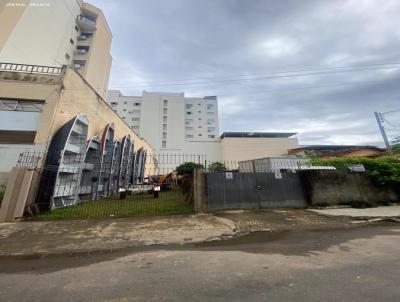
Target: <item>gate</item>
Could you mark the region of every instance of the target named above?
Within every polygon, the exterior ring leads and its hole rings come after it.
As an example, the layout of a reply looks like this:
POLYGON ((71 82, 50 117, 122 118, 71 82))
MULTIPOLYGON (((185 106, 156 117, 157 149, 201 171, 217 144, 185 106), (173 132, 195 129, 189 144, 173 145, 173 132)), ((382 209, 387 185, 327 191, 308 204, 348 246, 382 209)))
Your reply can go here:
POLYGON ((236 209, 255 209, 278 208, 305 208, 307 204, 303 190, 300 177, 298 173, 284 172, 277 174, 269 172, 246 173, 244 172, 208 172, 207 178, 208 207, 210 211, 236 209))

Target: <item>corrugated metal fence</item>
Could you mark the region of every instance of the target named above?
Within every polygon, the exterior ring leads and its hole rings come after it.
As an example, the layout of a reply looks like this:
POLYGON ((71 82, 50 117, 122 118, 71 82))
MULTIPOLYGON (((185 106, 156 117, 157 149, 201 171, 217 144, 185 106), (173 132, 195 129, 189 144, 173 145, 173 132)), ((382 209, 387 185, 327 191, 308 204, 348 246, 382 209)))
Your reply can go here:
POLYGON ((212 211, 234 209, 251 209, 274 208, 305 208, 307 204, 300 177, 298 173, 284 172, 273 173, 269 172, 253 173, 235 172, 211 172, 207 173, 207 187, 208 209, 212 211))

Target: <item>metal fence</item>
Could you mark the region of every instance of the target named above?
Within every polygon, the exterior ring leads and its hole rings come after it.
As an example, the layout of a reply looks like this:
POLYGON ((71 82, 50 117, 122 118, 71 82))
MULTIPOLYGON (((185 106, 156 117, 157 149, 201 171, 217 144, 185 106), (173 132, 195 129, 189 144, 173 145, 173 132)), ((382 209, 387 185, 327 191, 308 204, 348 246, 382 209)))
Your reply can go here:
POLYGON ((37 65, 22 64, 8 63, 0 62, 0 71, 6 71, 21 72, 30 73, 47 74, 60 75, 62 71, 62 67, 43 66, 37 65))
POLYGON ((218 162, 207 162, 205 166, 206 169, 208 209, 212 211, 236 209, 290 208, 303 208, 307 206, 306 198, 300 172, 307 170, 335 170, 335 167, 321 166, 314 166, 309 163, 308 159, 291 157, 272 157, 252 160, 238 161, 233 160, 218 162))
POLYGON ((177 166, 187 162, 204 163, 206 159, 201 155, 166 154, 141 157, 143 161, 138 160, 133 151, 132 157, 123 168, 119 168, 119 161, 115 162, 109 170, 105 171, 99 157, 93 154, 70 156, 63 156, 63 161, 52 161, 49 165, 46 154, 38 152, 20 154, 17 166, 35 169, 40 173, 40 182, 36 202, 27 211, 27 219, 49 220, 56 219, 83 219, 90 218, 123 217, 138 215, 188 214, 193 212, 193 206, 192 177, 179 175, 174 171, 177 166))

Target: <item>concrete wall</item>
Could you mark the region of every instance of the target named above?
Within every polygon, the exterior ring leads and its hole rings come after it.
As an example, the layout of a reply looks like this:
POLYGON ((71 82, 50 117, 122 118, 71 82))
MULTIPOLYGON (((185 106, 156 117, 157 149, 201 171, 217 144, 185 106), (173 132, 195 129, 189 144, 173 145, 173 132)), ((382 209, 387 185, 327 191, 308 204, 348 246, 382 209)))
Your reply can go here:
MULTIPOLYGON (((65 54, 68 53, 72 59, 75 44, 71 44, 70 39, 75 41, 78 34, 74 28, 76 23, 76 18, 80 11, 79 3, 75 0, 68 0, 64 1, 56 0, 46 0, 47 6, 32 6, 28 4, 36 1, 3 1, 10 2, 26 3, 26 6, 22 13, 20 7, 6 6, 1 15, 8 15, 7 28, 1 29, 8 33, 1 34, 2 37, 9 36, 0 51, 0 62, 6 62, 52 66, 60 66, 72 62, 66 59, 65 54)), ((1 21, 3 26, 3 17, 1 21)))
POLYGON ((83 9, 93 12, 97 15, 96 24, 96 30, 94 33, 92 38, 85 68, 82 74, 85 78, 100 95, 105 99, 107 94, 108 81, 112 62, 112 56, 110 55, 110 51, 112 40, 112 35, 105 18, 101 10, 85 2, 83 9))
MULTIPOLYGON (((0 18, 1 22, 0 33, 0 48, 2 50, 14 29, 24 12, 27 6, 10 7, 6 5, 11 2, 5 1, 0 2, 0 18)), ((27 5, 32 1, 29 0, 20 0, 19 3, 27 5)))
POLYGON ((57 66, 68 65, 72 66, 74 59, 86 61, 85 67, 79 70, 82 74, 102 97, 106 97, 108 83, 112 60, 110 53, 112 35, 105 18, 101 10, 89 4, 76 0, 48 0, 39 2, 25 0, 17 2, 26 6, 7 6, 6 3, 16 3, 16 1, 3 1, 0 5, 0 62, 49 66, 57 66), (82 45, 85 41, 81 42, 77 39, 81 32, 78 26, 76 31, 77 21, 77 16, 81 14, 82 10, 92 12, 97 15, 96 28, 88 46, 90 46, 88 53, 83 55, 76 53, 77 45, 82 45), (31 5, 44 2, 45 6, 31 5))
POLYGON ((343 204, 358 205, 367 205, 374 206, 387 203, 400 201, 399 191, 396 192, 394 187, 377 185, 365 174, 353 173, 349 173, 345 171, 298 171, 301 176, 308 200, 311 205, 339 205, 343 204))
POLYGON ((256 137, 252 138, 244 137, 224 137, 221 143, 222 155, 223 161, 241 161, 269 157, 279 157, 288 153, 289 152, 286 150, 298 147, 298 141, 296 137, 292 138, 268 138, 256 137))
MULTIPOLYGON (((43 152, 48 141, 48 130, 55 117, 55 107, 58 102, 61 87, 62 75, 48 75, 32 74, 9 72, 0 72, 0 97, 3 98, 37 100, 43 101, 47 104, 43 107, 43 111, 35 122, 35 127, 37 132, 34 144, 0 144, 0 185, 4 185, 7 181, 8 174, 12 167, 16 165, 20 152, 36 151, 43 152)), ((15 123, 7 126, 8 130, 21 130, 20 124, 15 123)), ((14 115, 24 116, 26 112, 15 112, 14 115)), ((5 111, 2 113, 7 115, 10 111, 5 111)))
MULTIPOLYGON (((0 144, 0 173, 1 185, 7 181, 7 176, 12 166, 16 164, 19 154, 26 151, 37 151, 44 152, 47 148, 55 132, 66 122, 75 116, 80 113, 86 113, 89 120, 89 131, 88 136, 100 135, 107 123, 113 122, 115 126, 115 138, 120 139, 129 133, 134 143, 135 150, 142 147, 146 150, 149 157, 152 155, 152 150, 150 145, 144 140, 138 137, 132 130, 112 109, 90 86, 75 70, 67 68, 65 74, 57 75, 50 75, 30 74, 10 72, 0 72, 0 97, 4 98, 38 100, 41 100, 45 102, 41 115, 37 122, 37 131, 33 145, 0 144)), ((17 130, 19 125, 14 125, 17 130)))
POLYGON ((67 121, 79 113, 86 113, 89 120, 89 125, 88 136, 90 137, 101 133, 108 122, 113 122, 115 127, 115 138, 120 139, 125 135, 130 134, 136 150, 142 147, 148 151, 148 155, 152 155, 152 150, 150 145, 135 134, 128 124, 121 119, 104 100, 91 89, 88 83, 75 70, 67 68, 63 82, 63 88, 56 111, 56 118, 52 127, 50 136, 52 136, 55 132, 60 127, 67 121))

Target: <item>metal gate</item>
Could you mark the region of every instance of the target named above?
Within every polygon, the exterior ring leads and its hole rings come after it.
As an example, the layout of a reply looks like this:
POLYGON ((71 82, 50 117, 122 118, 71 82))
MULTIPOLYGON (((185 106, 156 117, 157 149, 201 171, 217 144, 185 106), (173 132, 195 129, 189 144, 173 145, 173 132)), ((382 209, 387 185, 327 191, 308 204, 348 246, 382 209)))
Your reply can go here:
POLYGON ((209 210, 248 209, 283 208, 305 208, 307 204, 303 190, 300 177, 297 173, 283 172, 278 175, 274 173, 254 173, 232 172, 209 172, 207 175, 207 184, 208 204, 209 210))

